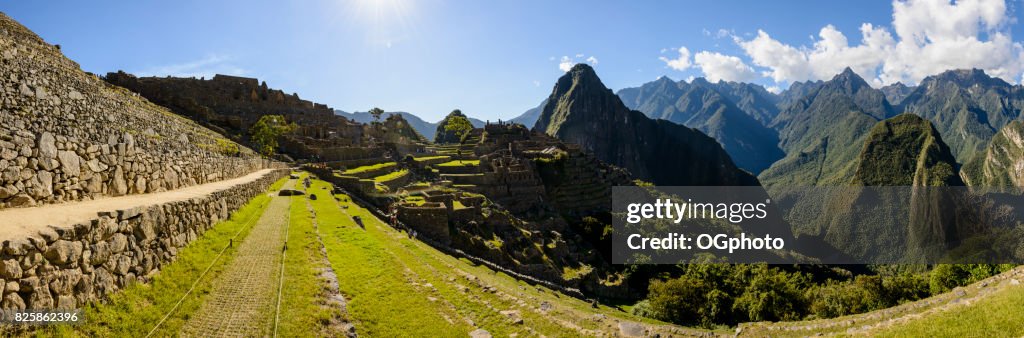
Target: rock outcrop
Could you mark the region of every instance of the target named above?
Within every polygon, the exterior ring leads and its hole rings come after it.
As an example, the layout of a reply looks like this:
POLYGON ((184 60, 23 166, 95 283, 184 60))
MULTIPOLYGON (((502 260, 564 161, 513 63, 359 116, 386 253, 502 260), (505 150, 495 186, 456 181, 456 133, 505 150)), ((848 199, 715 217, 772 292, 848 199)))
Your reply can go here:
POLYGON ((694 129, 663 120, 652 120, 640 112, 628 109, 614 93, 603 85, 592 68, 584 64, 578 64, 558 80, 534 129, 570 143, 575 143, 601 160, 627 169, 637 177, 661 185, 759 185, 757 179, 737 167, 729 156, 715 140, 694 129))
POLYGON ((987 148, 976 156, 962 168, 961 174, 969 185, 987 188, 1015 188, 1024 187, 1024 124, 1020 121, 1013 121, 1004 126, 992 139, 987 148))

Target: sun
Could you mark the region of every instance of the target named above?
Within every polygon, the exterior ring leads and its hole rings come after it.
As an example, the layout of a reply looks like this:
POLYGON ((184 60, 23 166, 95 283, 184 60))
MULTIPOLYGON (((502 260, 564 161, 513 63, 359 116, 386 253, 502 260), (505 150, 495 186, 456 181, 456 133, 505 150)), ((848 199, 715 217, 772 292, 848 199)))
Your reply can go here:
POLYGON ((347 15, 349 23, 357 25, 364 31, 369 42, 376 47, 390 48, 395 44, 407 40, 414 30, 413 19, 412 15, 415 11, 414 1, 409 0, 345 0, 343 10, 347 15))

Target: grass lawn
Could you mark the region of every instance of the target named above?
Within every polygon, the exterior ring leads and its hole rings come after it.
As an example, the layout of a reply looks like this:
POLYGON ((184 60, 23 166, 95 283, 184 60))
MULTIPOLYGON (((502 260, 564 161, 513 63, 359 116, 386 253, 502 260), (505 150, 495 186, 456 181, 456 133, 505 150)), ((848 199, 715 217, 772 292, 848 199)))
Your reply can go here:
MULTIPOLYGON (((389 254, 388 244, 377 236, 357 226, 348 215, 344 214, 335 200, 328 198, 311 201, 317 213, 321 235, 333 268, 339 272, 338 279, 340 289, 348 300, 347 310, 355 325, 357 334, 361 336, 441 336, 464 335, 472 330, 466 323, 446 320, 454 317, 454 313, 445 310, 421 295, 421 291, 407 281, 409 276, 402 264, 389 254)), ((368 229, 372 227, 374 218, 351 204, 348 212, 361 215, 368 229)), ((316 189, 326 183, 316 180, 312 188, 316 189)))
POLYGON ((344 175, 351 175, 373 170, 395 166, 397 162, 382 162, 377 164, 362 166, 347 170, 341 173, 344 175))
POLYGON ((1019 337, 1024 335, 1024 286, 1019 285, 1008 287, 988 296, 984 300, 911 320, 901 325, 869 333, 874 336, 899 337, 967 337, 990 336, 1019 337))
MULTIPOLYGON (((49 326, 37 332, 41 335, 101 337, 141 337, 146 335, 175 305, 209 266, 214 263, 208 274, 197 283, 195 289, 154 333, 155 336, 174 336, 193 313, 203 304, 204 298, 213 288, 212 282, 232 260, 237 250, 237 245, 227 249, 218 261, 214 261, 220 251, 228 246, 229 240, 238 234, 235 243, 240 243, 248 234, 250 229, 268 205, 271 197, 261 193, 237 211, 227 220, 218 223, 199 238, 178 251, 178 255, 173 262, 162 267, 161 271, 148 283, 133 283, 111 295, 108 301, 84 307, 85 323, 75 326, 49 326)), ((283 178, 271 186, 279 188, 288 178, 283 178)))
POLYGON ((442 167, 447 166, 451 167, 452 166, 478 166, 480 162, 479 160, 455 160, 447 162, 436 165, 442 167))
MULTIPOLYGON (((307 207, 307 196, 291 196, 290 223, 287 242, 288 251, 285 257, 284 287, 281 291, 281 307, 278 334, 287 337, 294 337, 311 335, 324 336, 331 335, 330 328, 325 325, 332 318, 341 316, 340 309, 327 307, 324 302, 327 296, 325 292, 325 281, 317 277, 322 269, 326 267, 327 263, 321 253, 316 231, 313 225, 313 218, 307 207)), ((330 192, 322 187, 317 187, 321 189, 311 189, 307 192, 329 197, 330 192)))
POLYGON ((373 181, 379 183, 386 182, 403 177, 408 174, 408 169, 403 169, 396 171, 390 173, 373 178, 373 181))
POLYGON ((418 162, 428 161, 432 160, 443 159, 450 159, 450 156, 447 156, 439 155, 437 156, 433 156, 415 157, 414 160, 418 162))

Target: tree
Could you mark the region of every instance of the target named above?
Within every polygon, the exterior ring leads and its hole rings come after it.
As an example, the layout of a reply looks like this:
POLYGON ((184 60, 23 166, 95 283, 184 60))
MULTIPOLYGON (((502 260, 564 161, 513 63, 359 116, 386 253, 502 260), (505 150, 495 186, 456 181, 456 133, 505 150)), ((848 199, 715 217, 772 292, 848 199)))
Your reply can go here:
POLYGON ((375 122, 379 121, 381 116, 384 114, 384 110, 381 109, 377 107, 373 107, 369 112, 373 117, 375 122))
POLYGON ((473 129, 473 127, 469 120, 465 117, 461 116, 451 116, 445 125, 445 131, 453 134, 456 138, 460 139, 466 134, 473 129))
POLYGON ((278 138, 284 134, 290 132, 296 128, 295 123, 287 123, 284 117, 280 115, 264 115, 254 124, 250 130, 250 139, 260 153, 266 156, 272 155, 278 147, 278 138))

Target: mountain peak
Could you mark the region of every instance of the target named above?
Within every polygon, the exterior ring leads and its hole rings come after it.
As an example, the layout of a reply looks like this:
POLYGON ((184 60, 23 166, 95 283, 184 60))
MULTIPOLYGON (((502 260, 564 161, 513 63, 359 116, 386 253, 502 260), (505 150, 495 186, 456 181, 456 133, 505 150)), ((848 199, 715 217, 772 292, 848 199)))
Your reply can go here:
POLYGON ((849 67, 846 67, 843 71, 835 76, 830 82, 839 82, 848 83, 852 85, 867 85, 867 82, 860 76, 849 67))
POLYGON ((871 130, 859 156, 859 164, 855 174, 855 182, 870 186, 959 186, 964 184, 956 171, 957 163, 948 146, 943 142, 939 133, 928 120, 913 114, 901 114, 889 119, 878 122, 871 130))
POLYGON ((921 84, 932 83, 939 81, 952 82, 962 87, 969 87, 978 84, 989 86, 1009 86, 1009 84, 998 78, 994 78, 985 73, 982 69, 973 68, 971 69, 962 69, 948 70, 937 75, 926 77, 921 84))

